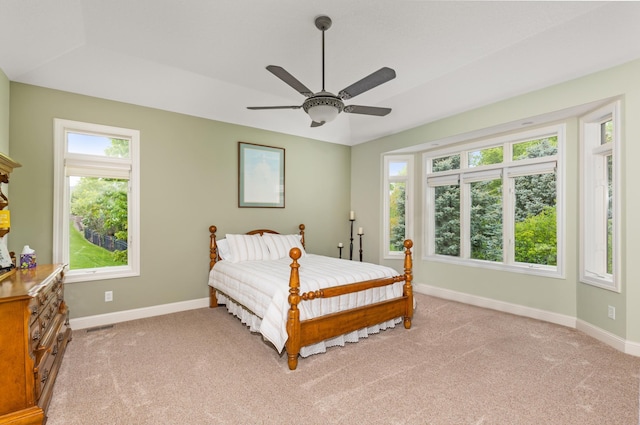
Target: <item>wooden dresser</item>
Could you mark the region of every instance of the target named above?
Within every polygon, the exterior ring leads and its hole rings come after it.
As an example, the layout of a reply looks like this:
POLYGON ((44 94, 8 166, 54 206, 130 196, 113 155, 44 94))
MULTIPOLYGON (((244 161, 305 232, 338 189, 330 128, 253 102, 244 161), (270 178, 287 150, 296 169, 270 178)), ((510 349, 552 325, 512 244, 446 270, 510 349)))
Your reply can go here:
POLYGON ((64 300, 64 265, 39 265, 30 269, 15 269, 0 277, 0 424, 41 424, 46 422, 46 413, 53 391, 53 387, 67 344, 71 339, 71 330, 68 325, 68 310, 64 300))

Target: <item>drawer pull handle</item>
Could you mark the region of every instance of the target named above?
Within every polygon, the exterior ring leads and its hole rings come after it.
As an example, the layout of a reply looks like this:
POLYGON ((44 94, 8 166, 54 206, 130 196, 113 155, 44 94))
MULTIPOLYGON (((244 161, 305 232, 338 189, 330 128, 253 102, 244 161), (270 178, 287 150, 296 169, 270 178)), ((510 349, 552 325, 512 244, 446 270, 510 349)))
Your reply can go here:
POLYGON ((52 355, 55 356, 58 354, 58 345, 55 345, 52 351, 52 355))
POLYGON ((38 306, 32 306, 31 310, 31 314, 35 316, 36 315, 38 315, 39 311, 38 306))
POLYGON ((41 383, 44 384, 48 378, 49 372, 49 370, 47 369, 45 369, 42 375, 41 379, 41 383))
POLYGON ((41 332, 37 331, 35 332, 34 333, 34 334, 32 338, 34 341, 38 341, 40 338, 40 333, 41 332))

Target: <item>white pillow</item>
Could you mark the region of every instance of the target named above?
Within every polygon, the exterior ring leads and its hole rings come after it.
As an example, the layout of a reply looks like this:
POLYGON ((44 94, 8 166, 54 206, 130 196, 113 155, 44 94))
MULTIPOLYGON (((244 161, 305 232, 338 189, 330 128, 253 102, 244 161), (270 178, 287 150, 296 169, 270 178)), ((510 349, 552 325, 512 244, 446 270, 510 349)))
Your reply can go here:
POLYGON ((235 263, 243 261, 270 260, 270 255, 269 250, 265 242, 259 234, 254 235, 234 234, 226 234, 226 238, 231 252, 231 261, 235 263))
POLYGON ((288 235, 271 234, 265 233, 263 237, 269 250, 271 259, 275 260, 283 258, 288 258, 290 249, 297 246, 301 251, 303 257, 306 255, 304 248, 301 241, 301 236, 296 234, 288 235))
POLYGON ((223 260, 232 261, 233 256, 232 258, 231 252, 228 241, 225 239, 220 239, 222 240, 217 240, 216 242, 218 249, 218 253, 219 255, 223 260))

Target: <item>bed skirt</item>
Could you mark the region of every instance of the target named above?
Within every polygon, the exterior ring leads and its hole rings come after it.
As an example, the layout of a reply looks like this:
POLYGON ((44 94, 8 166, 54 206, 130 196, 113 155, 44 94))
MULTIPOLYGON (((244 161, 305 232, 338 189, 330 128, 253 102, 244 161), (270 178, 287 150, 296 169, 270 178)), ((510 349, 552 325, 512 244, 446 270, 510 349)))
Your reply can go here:
MULTIPOLYGON (((326 352, 326 348, 337 346, 344 346, 347 342, 352 343, 358 342, 360 338, 366 338, 371 334, 376 334, 383 330, 390 328, 395 328, 396 324, 402 323, 402 317, 394 319, 372 326, 331 338, 321 342, 303 347, 301 347, 300 356, 305 357, 326 352)), ((248 327, 251 332, 260 333, 260 328, 262 319, 220 291, 216 291, 217 299, 219 304, 224 304, 229 312, 240 319, 241 322, 248 327)))

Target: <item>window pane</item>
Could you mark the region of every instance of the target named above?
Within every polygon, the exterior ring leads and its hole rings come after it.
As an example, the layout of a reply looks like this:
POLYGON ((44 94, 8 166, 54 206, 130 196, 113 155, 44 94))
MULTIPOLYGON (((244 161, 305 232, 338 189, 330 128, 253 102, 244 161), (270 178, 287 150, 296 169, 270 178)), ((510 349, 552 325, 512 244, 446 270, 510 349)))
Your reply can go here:
POLYGON ((406 182, 398 182, 396 183, 390 183, 389 190, 390 207, 389 216, 390 223, 389 224, 389 239, 390 243, 389 252, 404 252, 403 244, 406 237, 405 226, 406 182))
POLYGON ((120 179, 70 176, 69 180, 71 196, 70 209, 69 256, 69 270, 127 265, 128 209, 128 180, 120 179))
POLYGON ((407 162, 405 161, 389 161, 389 175, 390 177, 399 176, 406 176, 407 174, 407 162))
POLYGON ((474 182, 470 184, 472 201, 471 210, 470 226, 471 258, 492 261, 503 261, 502 238, 502 179, 495 179, 493 180, 474 182))
POLYGON ((450 156, 432 159, 432 166, 433 172, 452 170, 460 169, 460 154, 450 156))
POLYGON ((601 124, 601 139, 600 144, 603 145, 609 143, 611 143, 613 139, 613 120, 609 120, 601 124))
POLYGON ((117 139, 100 136, 86 134, 74 133, 67 133, 68 152, 77 154, 81 154, 120 158, 129 158, 129 140, 125 139, 117 139))
POLYGON ((515 178, 516 203, 515 208, 515 261, 524 263, 557 266, 556 197, 556 177, 555 173, 522 176, 515 178))
POLYGON ((552 137, 532 140, 520 143, 513 144, 513 159, 514 161, 523 159, 553 156, 557 154, 557 136, 552 137))
POLYGON ((435 253, 441 255, 460 256, 460 189, 458 185, 447 185, 435 187, 435 253))
POLYGON ((607 212, 607 274, 613 274, 613 160, 613 155, 608 155, 606 159, 607 163, 607 187, 608 187, 607 212))
POLYGON ((475 167, 484 165, 499 164, 503 162, 503 147, 499 146, 480 150, 476 151, 472 151, 468 152, 468 167, 475 167))

